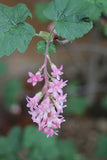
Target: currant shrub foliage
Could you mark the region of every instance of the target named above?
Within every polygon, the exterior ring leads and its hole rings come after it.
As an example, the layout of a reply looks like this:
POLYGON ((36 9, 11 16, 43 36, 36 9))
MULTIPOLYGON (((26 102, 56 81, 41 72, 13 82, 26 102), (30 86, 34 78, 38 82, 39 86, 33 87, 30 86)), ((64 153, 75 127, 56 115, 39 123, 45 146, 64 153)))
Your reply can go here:
MULTIPOLYGON (((97 20, 101 14, 102 11, 105 14, 107 14, 107 1, 105 0, 81 0, 83 1, 77 0, 52 0, 48 5, 43 3, 37 5, 36 12, 38 17, 43 20, 42 18, 44 17, 55 22, 55 29, 57 33, 57 35, 69 40, 74 40, 75 38, 79 38, 90 31, 92 29, 93 25, 93 20, 97 20), (41 18, 39 14, 41 9, 42 11, 42 16, 41 18)), ((20 3, 15 6, 11 7, 5 6, 7 5, 0 4, 0 57, 4 56, 5 55, 9 56, 10 55, 17 49, 20 53, 24 53, 26 50, 33 36, 35 36, 35 29, 29 24, 25 22, 26 18, 28 17, 32 18, 32 15, 30 11, 25 4, 20 3)))
POLYGON ((83 35, 87 33, 92 29, 93 25, 91 19, 90 21, 90 16, 93 11, 94 13, 94 9, 91 4, 91 3, 78 0, 74 1, 68 0, 55 0, 51 2, 50 2, 47 8, 44 12, 45 16, 49 18, 48 19, 55 21, 55 28, 58 35, 62 37, 70 40, 74 40, 75 38, 79 38, 83 36, 83 35))
POLYGON ((100 6, 102 12, 107 15, 107 0, 85 0, 91 2, 96 6, 100 6))
POLYGON ((29 43, 34 35, 35 35, 35 31, 33 27, 29 24, 25 22, 24 22, 27 17, 32 17, 32 15, 29 10, 26 6, 25 4, 19 4, 13 7, 9 7, 2 4, 0 4, 0 57, 1 57, 5 55, 9 56, 11 54, 17 49, 20 53, 24 53, 27 48, 29 43))
POLYGON ((69 159, 76 160, 86 160, 86 159, 78 154, 77 149, 74 144, 74 143, 71 139, 67 140, 59 140, 55 138, 57 137, 52 137, 47 139, 44 135, 37 130, 38 129, 32 126, 28 126, 23 130, 19 127, 15 127, 11 129, 11 130, 6 137, 2 136, 0 136, 0 159, 3 160, 21 160, 22 158, 28 160, 49 160, 53 159, 64 160, 71 160, 69 159), (14 136, 14 141, 13 139, 14 136))

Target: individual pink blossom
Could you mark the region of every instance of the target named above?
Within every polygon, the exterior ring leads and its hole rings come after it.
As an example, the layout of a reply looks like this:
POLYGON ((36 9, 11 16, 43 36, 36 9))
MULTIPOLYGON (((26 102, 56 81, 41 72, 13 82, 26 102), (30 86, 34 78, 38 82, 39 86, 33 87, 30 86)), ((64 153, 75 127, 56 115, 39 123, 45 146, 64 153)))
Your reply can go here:
POLYGON ((61 105, 61 103, 56 100, 58 99, 54 100, 55 107, 58 113, 63 113, 63 107, 64 109, 65 107, 67 106, 62 103, 61 105))
POLYGON ((42 96, 42 92, 38 92, 33 98, 31 98, 27 96, 26 101, 27 99, 28 104, 27 102, 27 107, 31 108, 35 108, 33 107, 37 106, 38 103, 42 96))
POLYGON ((63 68, 63 65, 60 65, 62 66, 58 69, 56 66, 56 64, 55 66, 52 62, 51 64, 51 68, 53 72, 51 72, 51 74, 52 76, 58 78, 56 79, 60 80, 60 75, 64 74, 62 73, 64 72, 61 72, 63 68))
POLYGON ((47 134, 47 139, 49 136, 53 136, 54 134, 57 135, 59 134, 57 132, 59 131, 54 131, 53 129, 49 128, 45 128, 44 131, 45 134, 47 134))
POLYGON ((63 113, 63 105, 60 105, 56 100, 55 102, 55 106, 57 110, 58 113, 63 113))
POLYGON ((67 81, 60 80, 60 81, 56 79, 54 79, 54 81, 50 83, 48 92, 51 93, 55 94, 58 93, 63 94, 63 92, 62 88, 66 86, 67 84, 66 85, 67 81))
POLYGON ((35 74, 31 73, 33 72, 28 72, 28 74, 30 77, 27 81, 28 83, 32 83, 32 84, 34 87, 37 83, 38 82, 42 81, 43 79, 40 72, 38 72, 35 74))
POLYGON ((56 92, 55 91, 54 97, 59 104, 62 105, 63 105, 63 103, 67 101, 66 98, 67 98, 67 94, 62 95, 64 94, 59 94, 56 92))

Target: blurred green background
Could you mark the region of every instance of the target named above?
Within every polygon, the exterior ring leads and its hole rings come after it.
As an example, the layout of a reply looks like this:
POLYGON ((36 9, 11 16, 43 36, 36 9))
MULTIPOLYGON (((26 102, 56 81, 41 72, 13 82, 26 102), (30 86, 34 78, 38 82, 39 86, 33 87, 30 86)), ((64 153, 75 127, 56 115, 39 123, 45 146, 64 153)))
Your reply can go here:
MULTIPOLYGON (((64 109, 64 114, 66 122, 62 124, 62 128, 60 129, 58 137, 46 138, 46 136, 39 132, 37 126, 32 121, 27 111, 26 102, 26 95, 32 96, 39 90, 40 90, 43 84, 38 85, 34 88, 29 84, 26 83, 28 71, 36 72, 43 62, 44 56, 38 51, 36 51, 36 44, 42 38, 33 38, 25 54, 19 54, 17 50, 11 56, 7 57, 5 56, 0 59, 0 160, 107 160, 107 15, 103 13, 100 19, 96 22, 94 22, 94 29, 82 38, 74 41, 72 44, 68 44, 64 46, 56 44, 57 53, 53 53, 51 56, 52 61, 58 65, 56 66, 64 65, 64 80, 68 79, 68 85, 65 89, 68 95, 67 108, 64 109)), ((10 0, 8 1, 0 0, 0 2, 9 6, 13 6, 20 2, 26 4, 33 14, 33 19, 28 19, 29 23, 33 25, 37 33, 40 31, 47 31, 47 27, 51 22, 47 20, 42 13, 43 9, 46 7, 48 0, 43 0, 39 1, 33 0, 10 0), (39 3, 43 1, 43 4, 39 3)))

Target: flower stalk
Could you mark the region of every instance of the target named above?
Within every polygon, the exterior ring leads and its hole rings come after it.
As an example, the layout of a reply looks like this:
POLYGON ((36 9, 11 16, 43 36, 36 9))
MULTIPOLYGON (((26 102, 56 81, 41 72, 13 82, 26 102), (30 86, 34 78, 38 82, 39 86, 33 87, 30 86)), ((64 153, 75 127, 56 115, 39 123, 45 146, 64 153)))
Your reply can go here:
MULTIPOLYGON (((37 73, 35 74, 34 74, 30 72, 28 73, 30 77, 27 81, 28 83, 32 83, 33 87, 34 86, 39 82, 43 81, 44 78, 45 82, 41 92, 36 93, 34 97, 32 98, 31 98, 27 96, 27 107, 30 109, 29 113, 32 117, 33 122, 37 123, 39 128, 39 131, 43 131, 44 134, 47 134, 47 137, 55 135, 58 135, 58 128, 60 128, 61 124, 61 123, 65 121, 64 117, 61 115, 63 112, 63 108, 65 108, 67 106, 63 104, 66 102, 67 94, 64 94, 63 91, 63 86, 64 88, 67 84, 67 81, 63 81, 60 76, 64 73, 62 71, 63 67, 62 64, 59 70, 56 66, 51 60, 48 54, 49 47, 50 41, 50 37, 47 41, 46 49, 46 53, 44 63, 37 73), (51 69, 51 74, 48 73, 47 68, 47 62, 49 62, 51 69)), ((50 34, 51 37, 51 35, 54 29, 54 27, 50 34)))

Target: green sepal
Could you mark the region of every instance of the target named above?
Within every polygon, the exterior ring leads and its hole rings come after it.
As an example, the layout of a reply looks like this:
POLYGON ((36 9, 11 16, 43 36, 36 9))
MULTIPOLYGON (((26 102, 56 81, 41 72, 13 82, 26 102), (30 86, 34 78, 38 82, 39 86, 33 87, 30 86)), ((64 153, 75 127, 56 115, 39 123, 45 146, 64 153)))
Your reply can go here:
MULTIPOLYGON (((46 41, 39 41, 37 44, 36 50, 39 51, 41 51, 44 56, 46 55, 46 41)), ((56 47, 55 46, 51 41, 49 45, 49 50, 48 51, 50 56, 51 54, 52 53, 56 53, 56 47)))
POLYGON ((49 37, 51 42, 52 40, 53 42, 53 36, 49 34, 51 33, 49 33, 44 31, 40 31, 39 34, 35 34, 40 37, 41 37, 47 41, 48 41, 49 37))

